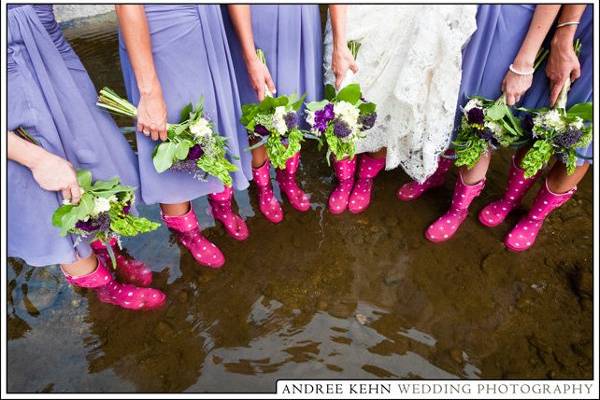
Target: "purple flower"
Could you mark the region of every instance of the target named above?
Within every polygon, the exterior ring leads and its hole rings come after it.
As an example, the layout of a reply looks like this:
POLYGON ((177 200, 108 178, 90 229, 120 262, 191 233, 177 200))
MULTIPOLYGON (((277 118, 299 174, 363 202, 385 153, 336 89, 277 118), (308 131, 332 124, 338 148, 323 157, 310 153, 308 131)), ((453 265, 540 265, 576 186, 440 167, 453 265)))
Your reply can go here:
POLYGON ((527 133, 531 134, 534 126, 533 117, 533 116, 529 113, 525 115, 521 121, 521 126, 523 130, 527 133))
POLYGON ((169 169, 170 170, 181 172, 186 172, 194 174, 197 170, 198 168, 196 164, 196 160, 193 160, 187 159, 185 160, 181 160, 174 163, 169 169))
POLYGON ((333 131, 335 135, 339 138, 344 138, 350 135, 352 132, 348 124, 344 121, 338 119, 338 120, 335 121, 333 131))
POLYGON ((467 118, 469 123, 483 125, 484 121, 484 113, 482 109, 477 107, 472 107, 467 113, 467 118))
POLYGON ((298 127, 298 123, 299 121, 298 116, 296 112, 288 112, 284 117, 285 122, 288 129, 290 130, 298 127))
POLYGON ((314 128, 318 129, 322 133, 327 129, 327 125, 335 116, 333 109, 333 104, 329 103, 321 110, 315 111, 315 121, 314 128))
POLYGON ((125 215, 126 213, 126 215, 130 213, 131 205, 131 204, 129 201, 123 208, 123 210, 122 210, 125 215))
POLYGON ((75 226, 77 228, 87 232, 91 232, 97 230, 98 226, 94 221, 90 220, 86 221, 78 221, 75 226))
POLYGON ((75 226, 77 228, 86 232, 102 231, 106 231, 110 226, 110 218, 107 212, 99 214, 95 219, 91 219, 87 221, 78 221, 75 226))
POLYGON ((377 117, 377 113, 373 111, 373 113, 367 115, 363 115, 359 117, 359 122, 362 126, 362 129, 365 130, 371 129, 373 127, 377 117))
POLYGON ((554 138, 554 143, 558 146, 566 148, 569 148, 576 144, 583 134, 581 130, 573 128, 569 128, 565 133, 559 135, 554 138))
POLYGON ((256 124, 254 129, 254 133, 262 137, 268 136, 270 133, 268 129, 264 126, 260 124, 256 124))
POLYGON ((484 128, 483 130, 479 130, 478 132, 480 138, 489 142, 492 146, 496 147, 500 146, 498 141, 494 135, 493 131, 488 128, 484 128))
POLYGON ((190 148, 186 160, 196 160, 200 158, 204 153, 204 152, 200 145, 196 144, 190 148))

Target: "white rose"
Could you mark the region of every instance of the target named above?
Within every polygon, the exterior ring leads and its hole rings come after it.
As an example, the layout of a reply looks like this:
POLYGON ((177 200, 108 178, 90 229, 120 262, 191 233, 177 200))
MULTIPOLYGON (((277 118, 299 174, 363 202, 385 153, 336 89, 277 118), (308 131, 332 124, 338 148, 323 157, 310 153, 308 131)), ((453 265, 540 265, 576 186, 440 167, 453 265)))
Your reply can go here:
POLYGON ((358 120, 360 112, 358 108, 351 104, 345 101, 342 101, 334 104, 334 112, 335 116, 341 119, 348 124, 353 131, 354 131, 358 124, 358 120))
POLYGON ((273 119, 273 126, 277 131, 280 135, 284 135, 287 131, 287 125, 285 121, 286 110, 284 106, 278 106, 280 107, 276 107, 274 112, 273 119))
POLYGON ((106 198, 101 197, 97 197, 95 200, 94 205, 93 214, 97 215, 103 212, 109 211, 110 207, 110 200, 106 198))
POLYGON ((205 138, 211 136, 212 132, 212 130, 209 121, 203 118, 200 118, 197 122, 190 126, 190 130, 193 135, 197 138, 205 138))

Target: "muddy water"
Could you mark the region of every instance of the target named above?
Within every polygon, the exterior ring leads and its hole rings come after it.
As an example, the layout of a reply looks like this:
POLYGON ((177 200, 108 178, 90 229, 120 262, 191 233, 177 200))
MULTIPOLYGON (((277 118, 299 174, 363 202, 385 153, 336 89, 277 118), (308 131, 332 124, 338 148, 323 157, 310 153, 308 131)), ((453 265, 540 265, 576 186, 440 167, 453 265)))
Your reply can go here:
MULTIPOLYGON (((592 175, 588 174, 574 198, 550 217, 533 250, 518 255, 505 251, 501 239, 526 208, 519 210, 497 229, 488 229, 477 223, 474 212, 502 192, 510 155, 504 152, 494 159, 485 193, 474 202, 473 212, 453 241, 435 246, 423 239, 423 229, 447 208, 455 175, 446 184, 413 203, 397 202, 393 191, 409 178, 399 170, 386 172, 377 177, 373 204, 364 214, 333 216, 324 210, 333 174, 314 145, 306 145, 299 179, 311 196, 313 209, 301 215, 285 204, 285 221, 275 226, 259 216, 254 191, 235 194, 242 215, 246 217, 252 236, 241 244, 229 238, 207 213, 204 199, 195 203, 206 233, 225 253, 228 264, 217 272, 196 266, 190 254, 173 243, 166 228, 124 243, 131 254, 153 266, 156 286, 168 293, 170 303, 162 310, 146 313, 132 313, 99 303, 92 294, 66 285, 56 265, 39 270, 10 259, 8 270, 8 391, 274 391, 276 378, 592 378, 592 175)), ((113 20, 66 30, 97 86, 109 85, 122 92, 113 20)), ((142 207, 142 214, 158 220, 157 207, 142 207)), ((529 206, 538 185, 524 201, 529 206)))

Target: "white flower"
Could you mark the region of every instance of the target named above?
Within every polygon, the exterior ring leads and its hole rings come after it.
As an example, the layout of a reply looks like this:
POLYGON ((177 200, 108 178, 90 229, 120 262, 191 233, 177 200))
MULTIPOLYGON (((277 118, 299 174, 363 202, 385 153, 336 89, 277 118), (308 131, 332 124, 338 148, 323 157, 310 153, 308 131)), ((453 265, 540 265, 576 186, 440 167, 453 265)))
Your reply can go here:
POLYGON ((562 130, 566 127, 559 111, 554 109, 547 111, 544 115, 544 123, 547 127, 552 128, 558 131, 562 130))
POLYGON ((482 104, 481 100, 477 99, 472 99, 467 102, 463 109, 466 116, 466 113, 473 108, 477 107, 478 108, 482 108, 482 104))
POLYGON ((334 113, 337 119, 339 118, 348 124, 348 125, 353 132, 358 128, 358 120, 360 112, 358 108, 351 104, 345 101, 341 101, 334 104, 334 113))
POLYGON ((575 120, 570 123, 570 127, 576 129, 580 130, 583 129, 584 125, 583 119, 579 117, 576 117, 575 120))
POLYGON ((97 215, 103 212, 109 211, 110 207, 110 201, 108 198, 98 197, 95 200, 94 204, 93 215, 97 215))
POLYGON ((201 117, 197 122, 190 126, 190 131, 197 139, 209 137, 212 133, 212 129, 210 125, 209 121, 201 117))
POLYGON ((504 131, 504 129, 501 124, 498 123, 494 121, 485 121, 484 126, 492 131, 496 137, 498 137, 502 135, 504 131))
POLYGON ((313 111, 308 111, 307 109, 306 113, 307 115, 306 119, 307 123, 311 126, 313 126, 315 121, 315 112, 313 111))
POLYGON ((280 107, 276 107, 274 112, 272 122, 273 120, 273 126, 277 131, 280 135, 284 135, 287 131, 287 125, 285 121, 286 109, 284 106, 278 106, 280 107))

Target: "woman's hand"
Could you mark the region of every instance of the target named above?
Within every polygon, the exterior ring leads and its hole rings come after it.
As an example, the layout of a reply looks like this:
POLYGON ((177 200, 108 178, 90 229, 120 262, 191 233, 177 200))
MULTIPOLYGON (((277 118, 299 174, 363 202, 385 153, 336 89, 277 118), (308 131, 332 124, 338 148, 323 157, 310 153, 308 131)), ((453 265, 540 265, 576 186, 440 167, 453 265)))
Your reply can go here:
MULTIPOLYGON (((580 64, 573 47, 573 35, 569 34, 562 34, 559 28, 553 38, 550 49, 549 57, 546 68, 546 74, 550 82, 550 105, 554 106, 567 79, 574 81, 580 77, 580 64)), ((563 28, 562 31, 567 32, 563 28)))
POLYGON ((266 97, 265 88, 268 88, 272 95, 276 93, 276 89, 267 66, 261 62, 258 58, 254 58, 253 60, 247 63, 247 68, 248 74, 250 81, 252 87, 256 93, 258 100, 261 101, 266 97))
POLYGON ((137 130, 150 137, 154 140, 160 140, 165 141, 167 138, 167 109, 159 83, 154 83, 149 91, 140 93, 140 100, 137 109, 137 130))
POLYGON ((358 67, 350 50, 345 43, 338 45, 334 46, 332 57, 332 70, 334 74, 336 79, 335 83, 336 89, 339 89, 345 77, 347 70, 350 69, 354 73, 358 72, 358 67))
POLYGON ((76 171, 70 162, 44 150, 30 166, 31 171, 34 179, 42 189, 50 191, 61 191, 63 198, 69 201, 73 204, 77 204, 80 200, 81 196, 81 190, 77 181, 76 171))
MULTIPOLYGON (((502 85, 502 91, 505 96, 507 105, 511 106, 519 102, 523 96, 532 85, 533 78, 533 74, 525 75, 519 75, 509 70, 505 76, 502 85)), ((513 64, 513 67, 518 71, 527 71, 533 69, 532 65, 524 66, 513 64)))

